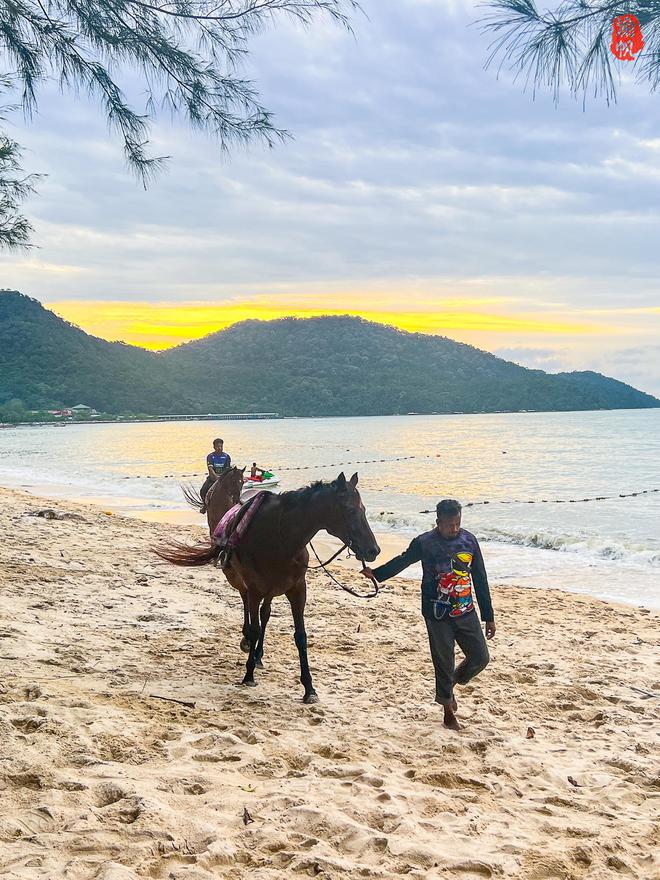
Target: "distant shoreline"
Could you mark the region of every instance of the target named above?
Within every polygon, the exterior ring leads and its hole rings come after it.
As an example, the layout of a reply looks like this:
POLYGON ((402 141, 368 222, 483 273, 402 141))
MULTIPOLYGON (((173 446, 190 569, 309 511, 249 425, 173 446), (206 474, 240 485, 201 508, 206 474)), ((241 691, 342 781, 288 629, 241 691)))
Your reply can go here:
POLYGON ((56 421, 28 421, 12 423, 0 423, 0 429, 24 427, 61 427, 70 425, 119 424, 133 424, 206 421, 276 421, 312 419, 316 420, 329 419, 431 417, 509 415, 535 415, 555 413, 560 414, 596 412, 636 412, 654 409, 660 409, 660 405, 656 407, 630 407, 563 410, 556 409, 544 410, 502 410, 463 412, 401 413, 390 413, 355 415, 275 415, 271 416, 223 415, 205 416, 201 415, 180 417, 163 415, 145 418, 83 419, 56 421))

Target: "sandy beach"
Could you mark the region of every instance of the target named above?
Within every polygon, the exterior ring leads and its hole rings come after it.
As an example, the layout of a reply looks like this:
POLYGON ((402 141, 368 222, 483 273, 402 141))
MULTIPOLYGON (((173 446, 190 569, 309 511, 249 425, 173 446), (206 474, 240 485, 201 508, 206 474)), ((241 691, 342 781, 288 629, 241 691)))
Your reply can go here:
MULTIPOLYGON (((241 602, 216 569, 182 570, 159 563, 149 548, 160 540, 200 538, 202 528, 141 522, 70 502, 45 501, 15 490, 0 490, 0 877, 81 880, 134 880, 138 878, 265 880, 294 877, 525 878, 529 880, 658 876, 658 713, 660 689, 658 614, 555 591, 493 590, 498 627, 489 668, 459 695, 462 732, 444 731, 433 697, 432 673, 416 584, 396 579, 371 603, 346 596, 322 574, 312 573, 307 617, 311 664, 321 704, 303 706, 288 602, 276 601, 257 689, 238 688, 245 658, 238 649, 241 602), (46 506, 67 516, 61 520, 27 515, 46 506)), ((340 576, 357 584, 359 576, 340 568, 340 576)))

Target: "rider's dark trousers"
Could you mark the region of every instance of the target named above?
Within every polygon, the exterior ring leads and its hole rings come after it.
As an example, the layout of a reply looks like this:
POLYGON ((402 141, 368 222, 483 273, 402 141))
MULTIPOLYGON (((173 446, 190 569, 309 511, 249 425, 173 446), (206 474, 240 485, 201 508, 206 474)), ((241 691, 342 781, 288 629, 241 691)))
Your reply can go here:
POLYGON ((454 618, 448 617, 441 620, 425 618, 429 639, 430 649, 435 671, 436 691, 436 702, 442 705, 452 704, 454 683, 464 685, 485 668, 489 661, 489 654, 482 628, 477 614, 475 610, 454 618), (465 656, 459 666, 455 669, 454 643, 458 644, 465 656))
POLYGON ((215 483, 215 478, 209 475, 206 479, 200 490, 200 497, 204 503, 206 495, 211 487, 215 483))

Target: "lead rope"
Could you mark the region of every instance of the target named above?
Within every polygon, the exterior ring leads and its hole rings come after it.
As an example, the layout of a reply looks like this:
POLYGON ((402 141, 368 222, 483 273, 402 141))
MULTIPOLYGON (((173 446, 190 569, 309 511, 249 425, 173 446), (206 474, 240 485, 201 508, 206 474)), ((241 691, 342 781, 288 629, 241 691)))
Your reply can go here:
MULTIPOLYGON (((327 576, 344 591, 357 598, 364 599, 369 599, 377 596, 381 586, 374 576, 370 578, 374 587, 374 592, 367 594, 362 594, 346 586, 334 577, 331 572, 327 570, 326 566, 340 554, 349 545, 345 545, 327 561, 323 563, 317 553, 311 541, 308 543, 320 565, 311 567, 312 570, 323 569, 327 576)), ((364 568, 364 561, 360 560, 362 563, 364 568)))

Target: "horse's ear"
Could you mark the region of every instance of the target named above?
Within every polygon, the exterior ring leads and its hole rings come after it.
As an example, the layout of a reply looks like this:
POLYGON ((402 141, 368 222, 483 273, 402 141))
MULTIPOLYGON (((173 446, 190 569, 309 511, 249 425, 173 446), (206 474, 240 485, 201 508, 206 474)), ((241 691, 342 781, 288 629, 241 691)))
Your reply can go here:
POLYGON ((336 486, 340 492, 346 490, 347 484, 346 478, 344 472, 341 472, 337 478, 335 482, 336 486))
POLYGON ((246 469, 246 467, 245 465, 241 471, 240 470, 241 475, 243 475, 246 469))
POLYGON ((357 486, 358 482, 358 474, 356 471, 352 476, 349 481, 350 485, 354 488, 357 486))

